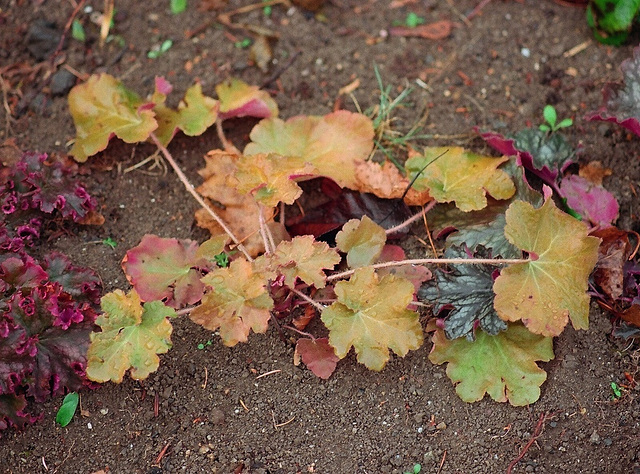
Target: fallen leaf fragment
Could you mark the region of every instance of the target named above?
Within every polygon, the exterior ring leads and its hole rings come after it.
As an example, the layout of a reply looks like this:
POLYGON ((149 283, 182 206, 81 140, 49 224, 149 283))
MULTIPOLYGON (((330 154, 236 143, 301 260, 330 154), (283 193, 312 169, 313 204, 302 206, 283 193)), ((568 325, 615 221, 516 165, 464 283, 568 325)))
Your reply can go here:
POLYGON ((635 304, 621 313, 618 314, 620 318, 628 323, 640 328, 640 305, 635 304))
POLYGON ((423 25, 419 25, 413 28, 400 26, 390 28, 388 33, 392 36, 413 37, 418 37, 427 39, 436 40, 447 38, 450 35, 454 25, 453 22, 446 20, 443 20, 423 25))
POLYGON ((583 177, 595 185, 601 186, 605 177, 609 176, 614 172, 609 168, 605 168, 600 161, 594 160, 580 166, 579 171, 579 176, 583 177))
POLYGON ((328 379, 335 370, 337 363, 340 359, 335 353, 334 348, 330 346, 328 338, 319 338, 314 340, 302 338, 297 341, 295 350, 307 367, 317 376, 322 379, 328 379))
POLYGON ((615 301, 623 294, 624 288, 624 280, 625 274, 624 267, 631 252, 631 247, 627 232, 613 227, 593 231, 590 235, 602 239, 602 241, 598 249, 598 260, 593 275, 594 281, 608 297, 615 301))
POLYGON ((354 189, 361 192, 367 193, 371 193, 378 197, 385 199, 398 199, 404 197, 404 202, 410 206, 421 206, 432 200, 427 190, 420 192, 412 187, 408 190, 410 183, 408 179, 404 177, 394 165, 388 161, 381 164, 369 160, 367 161, 357 162, 355 166, 355 182, 354 189))

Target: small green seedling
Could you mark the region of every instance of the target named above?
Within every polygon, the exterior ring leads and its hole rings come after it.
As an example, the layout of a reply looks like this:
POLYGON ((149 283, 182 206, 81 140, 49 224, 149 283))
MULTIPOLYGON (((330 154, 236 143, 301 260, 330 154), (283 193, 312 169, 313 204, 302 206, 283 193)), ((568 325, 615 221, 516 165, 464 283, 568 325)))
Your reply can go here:
POLYGON ((185 11, 187 7, 187 0, 170 0, 170 5, 171 13, 174 14, 179 14, 185 11))
POLYGON ((622 396, 622 392, 620 388, 616 382, 611 382, 611 384, 610 385, 613 393, 613 397, 614 399, 619 398, 622 396))
POLYGON ((60 408, 57 413, 55 421, 62 427, 65 427, 69 424, 75 413, 79 402, 79 396, 77 392, 72 392, 66 395, 60 408))
POLYGON ((557 113, 555 109, 552 105, 546 105, 543 110, 543 116, 546 122, 545 124, 542 124, 538 127, 541 131, 554 133, 563 128, 569 127, 573 125, 573 120, 569 118, 564 119, 557 123, 557 113))
POLYGON ((113 239, 110 237, 106 237, 108 238, 103 239, 101 243, 106 246, 108 246, 112 248, 113 249, 115 249, 117 245, 117 242, 113 239))
POLYGON ((245 49, 251 45, 251 39, 247 38, 244 38, 244 39, 240 41, 236 41, 234 44, 235 47, 239 49, 245 49))
POLYGON ((403 474, 419 474, 421 471, 421 465, 417 463, 413 466, 413 468, 410 472, 406 472, 403 474))
POLYGON ((205 343, 200 343, 197 345, 197 349, 199 350, 203 350, 206 346, 210 346, 213 343, 212 340, 209 340, 205 343))
POLYGON ((85 42, 86 38, 86 36, 84 28, 82 24, 79 20, 75 19, 72 23, 71 30, 71 34, 74 39, 80 42, 85 42))
POLYGON ((163 54, 171 48, 173 44, 173 40, 167 39, 158 47, 157 46, 155 47, 147 53, 147 57, 151 59, 155 59, 162 55, 163 54))
POLYGON ((414 28, 425 23, 425 19, 412 12, 409 12, 405 20, 405 25, 410 28, 414 28))
POLYGON ((214 259, 216 263, 219 267, 228 267, 229 263, 229 259, 228 255, 224 252, 214 256, 214 259))

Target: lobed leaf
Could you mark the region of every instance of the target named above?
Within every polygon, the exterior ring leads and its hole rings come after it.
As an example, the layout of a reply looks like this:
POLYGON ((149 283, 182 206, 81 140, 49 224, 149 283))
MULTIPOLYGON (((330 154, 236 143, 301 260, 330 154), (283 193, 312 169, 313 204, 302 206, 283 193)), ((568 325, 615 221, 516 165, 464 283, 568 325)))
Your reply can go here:
POLYGON ((195 322, 212 331, 220 330, 220 335, 225 345, 233 346, 240 342, 246 342, 251 329, 257 333, 264 333, 267 329, 273 301, 266 288, 269 273, 255 272, 251 264, 247 260, 240 259, 232 262, 229 267, 216 269, 207 274, 201 281, 208 287, 201 304, 190 313, 190 318, 195 322))
POLYGON ((497 199, 509 199, 515 192, 515 186, 504 171, 497 169, 499 165, 507 161, 508 157, 496 158, 484 156, 469 152, 460 147, 430 147, 425 149, 424 154, 409 158, 405 164, 408 176, 410 180, 416 179, 412 187, 419 191, 428 190, 431 197, 440 202, 454 202, 459 209, 465 212, 482 209, 487 205, 486 193, 497 199))
POLYGON ((278 116, 278 107, 276 103, 267 92, 259 89, 259 87, 249 85, 240 79, 232 78, 216 86, 216 92, 220 101, 220 118, 223 120, 236 117, 244 117, 269 118, 278 116))
POLYGON ((416 349, 422 344, 423 336, 418 314, 407 309, 407 305, 412 301, 414 288, 408 280, 390 275, 379 277, 371 267, 357 269, 349 281, 342 281, 335 284, 336 301, 322 312, 321 319, 329 330, 329 344, 334 347, 339 358, 344 358, 353 346, 356 352, 358 361, 364 364, 369 369, 378 371, 383 369, 389 358, 389 348, 398 355, 403 357, 409 350, 416 349))
POLYGON ((515 406, 523 406, 535 402, 540 397, 540 387, 546 379, 546 372, 537 366, 536 361, 548 361, 554 358, 552 338, 533 334, 520 324, 510 324, 507 330, 493 336, 478 330, 476 341, 472 342, 464 338, 448 340, 441 329, 435 332, 432 341, 434 345, 428 358, 435 364, 442 364, 448 361, 447 375, 456 387, 456 392, 464 402, 473 402, 481 400, 487 392, 495 401, 502 402, 508 401, 515 406))
POLYGON ((135 143, 145 141, 158 126, 152 110, 153 103, 145 102, 133 92, 129 90, 118 80, 109 74, 91 75, 85 83, 75 86, 69 93, 69 107, 76 129, 76 140, 69 153, 79 162, 84 162, 89 157, 106 148, 110 139, 115 136, 128 143, 135 143))
POLYGON ((141 299, 134 288, 128 295, 118 289, 104 296, 101 301, 104 313, 96 319, 96 324, 101 327, 101 332, 92 332, 88 354, 87 376, 91 380, 102 383, 110 380, 117 383, 122 382, 125 373, 129 370, 132 378, 138 380, 145 379, 159 367, 159 354, 166 353, 171 346, 172 325, 167 318, 176 316, 175 310, 158 301, 147 302, 141 307, 141 299))
POLYGON ((315 167, 320 175, 331 178, 341 186, 355 188, 355 165, 367 159, 373 148, 374 129, 370 119, 364 115, 345 111, 338 111, 324 116, 297 116, 286 121, 276 118, 264 119, 253 128, 250 135, 252 141, 244 149, 244 155, 253 155, 261 153, 273 153, 285 156, 292 156, 301 158, 315 167))
POLYGON ((353 219, 347 222, 336 236, 336 242, 337 248, 343 252, 347 253, 347 262, 350 268, 357 268, 366 266, 375 262, 380 255, 387 239, 385 230, 365 215, 361 220, 353 219))
MULTIPOLYGON (((387 267, 377 269, 378 276, 383 276, 389 274, 409 280, 414 286, 415 293, 417 292, 423 283, 431 279, 432 275, 431 271, 425 266, 421 265, 406 264, 404 265, 387 267)), ((393 261, 402 261, 407 259, 406 255, 402 247, 394 245, 386 244, 383 248, 381 253, 378 258, 377 263, 393 261)))
POLYGON ((327 380, 335 370, 340 359, 334 352, 334 348, 330 346, 328 338, 319 338, 314 340, 305 338, 300 338, 296 344, 296 353, 300 355, 302 360, 309 369, 318 377, 327 380))
POLYGON ((503 269, 494 284, 495 308, 500 317, 507 322, 521 320, 531 332, 547 336, 558 336, 570 318, 575 329, 588 329, 589 298, 587 294, 588 278, 597 261, 600 239, 588 236, 588 230, 585 224, 564 213, 549 198, 540 209, 536 209, 528 203, 517 201, 511 204, 506 214, 505 234, 511 243, 530 254, 532 260, 526 263, 510 265, 503 269))

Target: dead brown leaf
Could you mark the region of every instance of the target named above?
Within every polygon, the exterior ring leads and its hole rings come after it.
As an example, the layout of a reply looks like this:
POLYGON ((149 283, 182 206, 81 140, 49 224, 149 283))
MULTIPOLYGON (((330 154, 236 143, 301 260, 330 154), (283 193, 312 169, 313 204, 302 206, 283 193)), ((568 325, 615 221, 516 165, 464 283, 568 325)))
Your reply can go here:
POLYGON ((596 185, 602 186, 603 178, 612 175, 612 170, 603 166, 601 162, 596 160, 597 161, 592 161, 584 165, 580 166, 579 172, 579 176, 584 178, 596 185))
MULTIPOLYGON (((356 182, 354 190, 361 192, 370 193, 384 199, 397 199, 402 198, 406 190, 409 186, 409 180, 401 175, 398 169, 391 163, 386 161, 381 165, 372 161, 356 162, 355 177, 356 182)), ((432 200, 427 192, 418 192, 411 188, 404 197, 405 204, 412 206, 421 206, 432 200)))
POLYGON ((389 34, 393 36, 414 37, 418 37, 427 39, 436 40, 447 38, 451 33, 454 23, 445 19, 440 21, 424 25, 420 25, 413 28, 398 26, 400 27, 394 27, 389 29, 389 34))
POLYGON ((623 291, 624 270, 623 268, 631 252, 631 247, 627 232, 614 227, 610 227, 590 233, 591 235, 602 239, 598 252, 598 259, 594 273, 594 281, 608 297, 615 301, 622 295, 623 291))
POLYGON ((618 315, 626 322, 635 326, 640 327, 640 305, 632 305, 632 306, 618 315))

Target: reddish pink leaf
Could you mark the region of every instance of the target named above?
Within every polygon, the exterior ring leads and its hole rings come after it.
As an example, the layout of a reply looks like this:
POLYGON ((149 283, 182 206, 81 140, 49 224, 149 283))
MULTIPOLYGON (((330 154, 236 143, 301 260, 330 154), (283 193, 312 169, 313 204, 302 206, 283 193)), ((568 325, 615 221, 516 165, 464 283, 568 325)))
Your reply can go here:
POLYGON ((618 219, 619 211, 619 206, 615 197, 602 186, 595 185, 583 177, 575 175, 572 175, 563 179, 560 184, 560 192, 562 196, 566 198, 568 205, 586 220, 599 227, 609 227, 612 223, 618 219))
MULTIPOLYGON (((412 265, 408 264, 406 265, 378 269, 378 274, 381 275, 391 274, 408 279, 414 286, 416 293, 423 283, 431 279, 432 275, 431 271, 423 265, 412 265)), ((388 244, 384 246, 381 254, 378 259, 378 262, 399 261, 405 260, 406 256, 404 250, 399 246, 388 244)))
POLYGON ((324 379, 328 379, 335 370, 339 358, 335 353, 333 347, 329 346, 328 338, 320 338, 315 340, 303 338, 298 340, 296 346, 296 352, 301 356, 302 360, 313 373, 320 378, 324 379))

